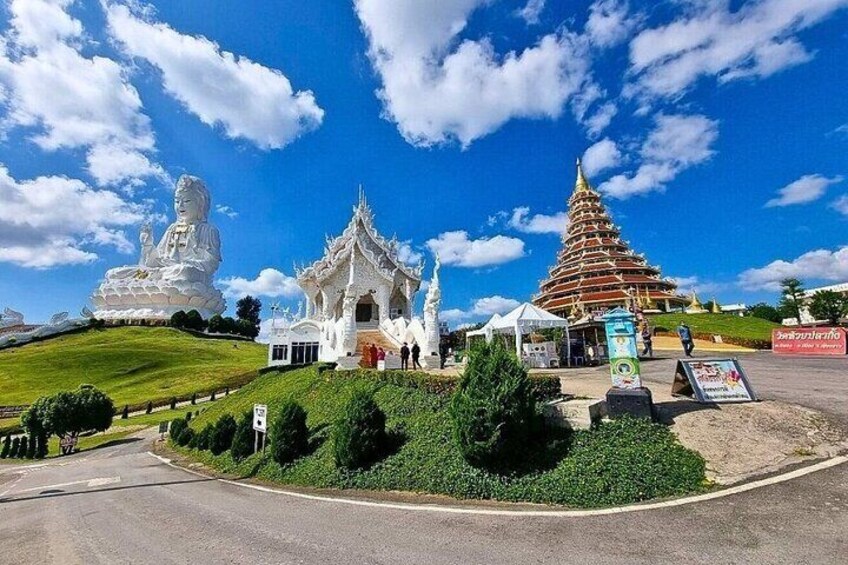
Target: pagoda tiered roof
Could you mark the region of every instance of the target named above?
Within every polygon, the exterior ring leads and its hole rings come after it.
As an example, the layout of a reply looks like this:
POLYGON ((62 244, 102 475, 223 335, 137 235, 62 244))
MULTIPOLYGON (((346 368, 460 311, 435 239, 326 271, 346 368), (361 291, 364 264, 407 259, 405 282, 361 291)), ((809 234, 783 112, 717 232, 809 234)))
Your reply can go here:
POLYGON ((661 277, 660 267, 649 265, 643 254, 634 253, 627 241, 621 239, 621 229, 613 223, 598 193, 589 184, 578 161, 575 189, 568 201, 569 225, 563 237, 563 247, 557 255, 557 262, 549 271, 549 276, 540 282, 540 293, 533 299, 536 305, 563 316, 581 311, 611 308, 618 306, 640 308, 654 308, 658 305, 675 307, 686 304, 687 300, 677 294, 675 282, 661 277))

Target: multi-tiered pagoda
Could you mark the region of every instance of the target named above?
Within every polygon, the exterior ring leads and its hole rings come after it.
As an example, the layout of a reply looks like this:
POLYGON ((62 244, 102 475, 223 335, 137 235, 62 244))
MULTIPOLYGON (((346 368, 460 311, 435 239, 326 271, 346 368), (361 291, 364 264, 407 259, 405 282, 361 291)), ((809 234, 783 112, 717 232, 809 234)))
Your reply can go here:
POLYGON ((563 237, 564 246, 557 256, 557 263, 549 272, 549 277, 540 283, 540 293, 533 299, 536 305, 564 317, 582 317, 587 314, 596 313, 619 306, 634 310, 671 310, 685 305, 688 301, 676 293, 676 285, 672 280, 661 278, 660 268, 649 265, 643 255, 634 253, 627 242, 622 240, 619 228, 613 224, 599 194, 587 182, 578 159, 576 185, 568 204, 569 225, 563 237))

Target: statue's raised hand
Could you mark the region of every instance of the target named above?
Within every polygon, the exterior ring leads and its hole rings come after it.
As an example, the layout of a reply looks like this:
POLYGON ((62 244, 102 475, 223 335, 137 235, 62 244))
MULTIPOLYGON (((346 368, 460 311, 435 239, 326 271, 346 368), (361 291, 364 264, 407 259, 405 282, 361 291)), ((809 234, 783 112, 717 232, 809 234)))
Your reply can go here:
POLYGON ((151 224, 147 221, 141 228, 139 237, 142 247, 149 247, 153 246, 153 241, 152 228, 151 224))

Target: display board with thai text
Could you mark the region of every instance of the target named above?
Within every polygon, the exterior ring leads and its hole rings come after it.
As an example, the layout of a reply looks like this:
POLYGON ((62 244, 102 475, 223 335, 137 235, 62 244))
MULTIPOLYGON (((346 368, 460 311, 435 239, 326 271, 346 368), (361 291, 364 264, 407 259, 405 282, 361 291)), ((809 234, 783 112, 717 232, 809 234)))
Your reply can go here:
POLYGON ((843 356, 848 354, 848 340, 846 340, 846 329, 834 327, 824 327, 822 328, 780 328, 772 330, 772 349, 774 353, 792 355, 843 356))
POLYGON ((758 400, 738 359, 687 359, 678 361, 671 394, 679 396, 689 396, 702 403, 748 402, 758 400))

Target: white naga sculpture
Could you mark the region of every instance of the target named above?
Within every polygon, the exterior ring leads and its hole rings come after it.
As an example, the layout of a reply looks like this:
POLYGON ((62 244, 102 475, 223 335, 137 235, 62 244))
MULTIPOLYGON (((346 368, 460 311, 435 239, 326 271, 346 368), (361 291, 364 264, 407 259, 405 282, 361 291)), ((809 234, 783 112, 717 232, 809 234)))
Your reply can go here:
POLYGON ((422 349, 425 355, 435 356, 439 355, 440 336, 439 319, 439 313, 441 302, 441 293, 439 277, 440 263, 440 258, 436 254, 433 274, 428 291, 426 295, 424 306, 424 319, 425 341, 422 345, 422 349))
POLYGON ((210 192, 199 178, 183 175, 178 181, 174 197, 174 207, 178 220, 169 226, 159 243, 155 246, 151 226, 145 223, 140 232, 141 256, 139 265, 119 267, 107 271, 105 279, 92 297, 96 317, 101 319, 148 320, 168 320, 175 312, 196 309, 206 319, 225 310, 223 295, 211 283, 221 261, 219 231, 208 220, 211 204, 210 192))

